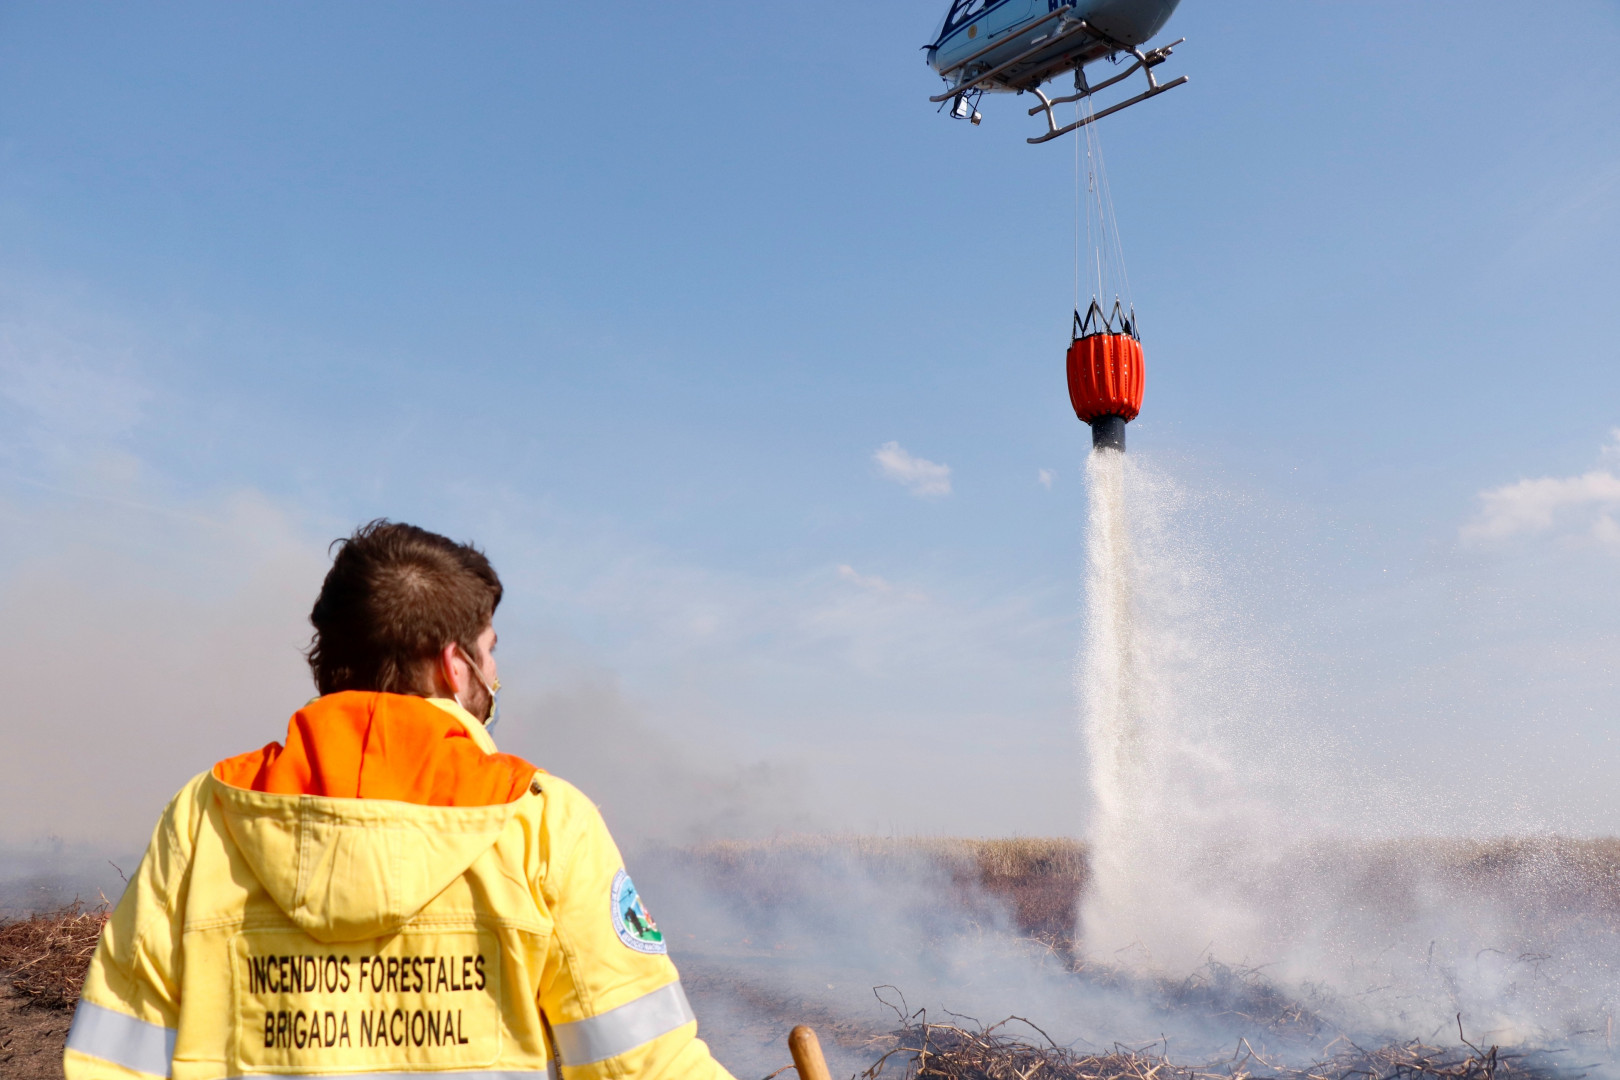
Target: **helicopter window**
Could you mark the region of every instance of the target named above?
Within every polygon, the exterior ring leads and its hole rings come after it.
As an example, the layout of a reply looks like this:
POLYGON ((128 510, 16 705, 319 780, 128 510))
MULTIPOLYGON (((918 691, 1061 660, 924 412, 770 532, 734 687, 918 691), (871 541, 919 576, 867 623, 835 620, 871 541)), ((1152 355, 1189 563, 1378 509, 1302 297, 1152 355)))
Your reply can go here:
POLYGON ((982 14, 998 0, 954 0, 941 31, 941 36, 954 30, 982 14))

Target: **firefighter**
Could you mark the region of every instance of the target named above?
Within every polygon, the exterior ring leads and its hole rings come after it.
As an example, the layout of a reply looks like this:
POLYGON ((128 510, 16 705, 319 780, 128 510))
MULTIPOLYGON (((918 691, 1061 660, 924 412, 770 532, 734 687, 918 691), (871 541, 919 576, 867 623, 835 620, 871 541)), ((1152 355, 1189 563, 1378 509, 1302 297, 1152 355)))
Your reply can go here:
POLYGON ((598 811, 576 788, 494 747, 498 683, 492 620, 503 586, 482 552, 413 526, 378 520, 341 543, 311 614, 315 632, 307 655, 320 696, 292 716, 284 742, 224 760, 188 783, 164 810, 144 857, 102 934, 66 1044, 67 1080, 158 1076, 192 1080, 271 1074, 302 1076, 420 1076, 511 1080, 546 1073, 568 1080, 731 1080, 703 1043, 660 931, 647 912, 598 811))

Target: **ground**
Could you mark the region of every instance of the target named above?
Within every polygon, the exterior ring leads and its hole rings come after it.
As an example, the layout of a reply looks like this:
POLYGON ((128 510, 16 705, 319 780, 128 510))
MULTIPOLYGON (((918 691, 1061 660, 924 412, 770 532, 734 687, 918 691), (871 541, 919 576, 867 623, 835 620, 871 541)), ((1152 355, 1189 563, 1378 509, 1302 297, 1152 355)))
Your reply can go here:
POLYGON ((105 908, 87 909, 77 903, 58 910, 0 924, 0 1030, 0 1075, 10 1080, 54 1080, 61 1077, 63 1048, 83 979, 105 918, 105 908))
POLYGON ((9 1080, 59 1080, 63 1077, 62 1061, 63 1047, 71 1020, 72 1012, 63 1008, 43 1007, 6 985, 0 995, 0 1075, 9 1080))

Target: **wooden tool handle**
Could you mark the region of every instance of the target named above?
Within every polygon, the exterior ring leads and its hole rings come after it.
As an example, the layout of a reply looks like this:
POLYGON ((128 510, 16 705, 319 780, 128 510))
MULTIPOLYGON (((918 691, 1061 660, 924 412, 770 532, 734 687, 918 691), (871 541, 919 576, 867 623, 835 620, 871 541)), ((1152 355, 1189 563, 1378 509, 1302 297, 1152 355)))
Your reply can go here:
POLYGON ((807 1025, 799 1025, 792 1030, 788 1039, 789 1048, 800 1080, 831 1080, 829 1071, 815 1032, 807 1025))

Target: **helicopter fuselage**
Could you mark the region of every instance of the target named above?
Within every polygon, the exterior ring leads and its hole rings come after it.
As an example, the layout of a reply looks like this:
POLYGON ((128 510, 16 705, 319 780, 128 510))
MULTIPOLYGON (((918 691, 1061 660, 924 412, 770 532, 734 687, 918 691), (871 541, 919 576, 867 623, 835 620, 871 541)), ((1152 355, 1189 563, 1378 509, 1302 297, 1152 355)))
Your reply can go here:
POLYGON ((925 48, 928 64, 957 86, 1006 66, 977 87, 985 91, 1022 91, 1035 89, 1052 78, 1151 39, 1169 19, 1180 0, 955 0, 934 42, 925 48), (1074 33, 1068 28, 1079 20, 1098 33, 1074 33), (1042 49, 1041 42, 1050 42, 1050 48, 1042 49))

